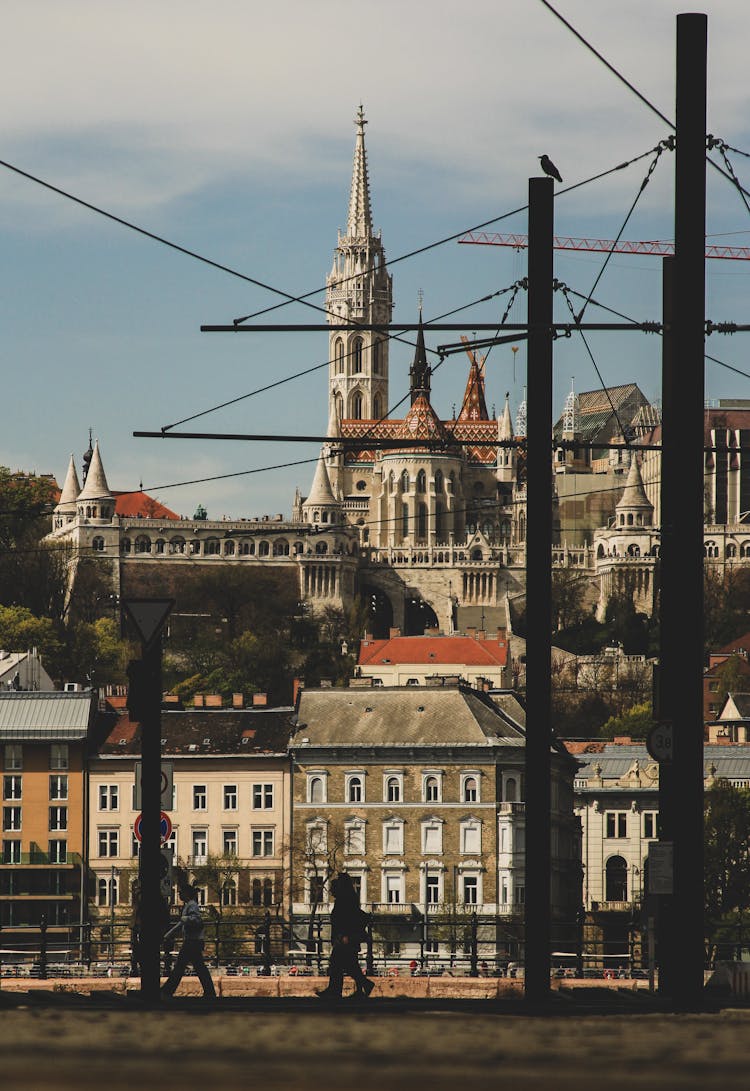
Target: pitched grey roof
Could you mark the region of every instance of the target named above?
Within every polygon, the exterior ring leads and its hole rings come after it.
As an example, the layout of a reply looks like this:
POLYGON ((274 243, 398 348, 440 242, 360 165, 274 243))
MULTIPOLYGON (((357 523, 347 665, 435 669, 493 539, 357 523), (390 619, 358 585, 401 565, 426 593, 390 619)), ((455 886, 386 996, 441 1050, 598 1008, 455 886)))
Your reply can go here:
MULTIPOLYGON (((161 713, 161 748, 164 755, 206 756, 229 755, 257 756, 262 755, 273 756, 286 755, 292 728, 292 707, 241 710, 232 709, 173 711, 163 709, 161 713)), ((99 747, 99 755, 105 757, 130 757, 141 754, 141 728, 122 715, 99 747)))
POLYGON ((16 692, 0 693, 0 740, 72 740, 85 738, 95 710, 95 695, 90 691, 73 693, 57 692, 16 692))
MULTIPOLYGON (((616 780, 626 775, 637 758, 642 769, 653 762, 647 751, 645 744, 634 743, 630 745, 613 744, 605 747, 601 753, 583 754, 576 755, 581 765, 576 775, 576 780, 586 780, 595 775, 594 770, 595 766, 601 766, 601 776, 604 781, 616 780)), ((732 745, 705 745, 704 750, 704 778, 709 778, 712 765, 716 770, 714 776, 718 778, 733 779, 750 779, 750 744, 736 744, 732 745)), ((617 788, 621 791, 627 789, 617 788)))
POLYGON ((302 691, 298 713, 299 725, 292 746, 437 746, 524 745, 524 732, 508 711, 499 709, 465 687, 397 687, 374 690, 328 689, 302 691))

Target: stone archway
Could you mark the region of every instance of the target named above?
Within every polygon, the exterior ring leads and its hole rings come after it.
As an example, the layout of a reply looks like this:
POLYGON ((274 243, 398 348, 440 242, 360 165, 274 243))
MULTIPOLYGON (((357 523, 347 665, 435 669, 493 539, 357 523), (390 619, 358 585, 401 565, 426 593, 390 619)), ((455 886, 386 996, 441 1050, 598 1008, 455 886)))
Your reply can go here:
POLYGON ((411 636, 422 635, 427 629, 440 627, 438 619, 432 607, 419 596, 410 595, 406 598, 404 624, 404 635, 411 636))
POLYGON ((368 612, 367 629, 375 639, 384 639, 388 638, 394 623, 393 607, 387 594, 380 589, 371 585, 363 585, 361 592, 362 600, 367 607, 368 612))

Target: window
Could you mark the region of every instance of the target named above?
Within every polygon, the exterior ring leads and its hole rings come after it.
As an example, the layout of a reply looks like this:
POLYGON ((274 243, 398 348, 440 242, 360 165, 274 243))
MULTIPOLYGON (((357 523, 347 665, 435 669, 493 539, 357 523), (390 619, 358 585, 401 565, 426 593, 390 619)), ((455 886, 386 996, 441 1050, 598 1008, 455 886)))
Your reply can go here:
POLYGON ((101 907, 113 906, 118 903, 117 877, 113 878, 111 877, 99 877, 97 884, 97 904, 101 907))
POLYGON ((3 849, 2 862, 5 864, 14 864, 21 863, 21 840, 3 840, 3 849))
POLYGON ((63 743, 54 743, 51 745, 50 762, 50 768, 54 770, 67 770, 69 767, 69 749, 67 744, 63 743))
POLYGON ((352 368, 353 372, 358 373, 362 371, 363 342, 361 338, 355 338, 353 342, 352 351, 352 368))
POLYGON ((322 875, 312 875, 309 879, 309 900, 311 904, 319 904, 324 902, 325 898, 325 881, 322 875))
POLYGON ((51 806, 49 809, 49 829, 52 831, 67 831, 67 806, 51 806))
POLYGON ((224 906, 237 906, 237 884, 235 880, 229 878, 223 885, 221 889, 221 904, 224 906))
POLYGON ((388 904, 398 904, 402 902, 402 875, 389 874, 385 876, 385 899, 388 904))
POLYGON ((101 857, 117 857, 119 854, 119 831, 110 829, 98 829, 98 855, 101 857))
POLYGON ((510 776, 506 778, 505 783, 504 801, 509 802, 514 802, 518 801, 518 794, 517 781, 515 777, 510 776))
POLYGON ((607 902, 627 902, 627 861, 620 855, 611 857, 607 862, 605 874, 606 881, 605 886, 605 898, 607 902))
POLYGON ((627 838, 627 812, 606 812, 605 817, 605 838, 627 838))
POLYGON ((363 802, 363 781, 362 776, 349 776, 347 782, 347 801, 350 803, 359 803, 363 802))
POLYGON ((226 810, 237 810, 238 804, 238 794, 236 785, 225 785, 223 789, 223 808, 226 810))
POLYGON ((3 800, 20 800, 22 797, 22 780, 21 776, 13 775, 9 775, 3 777, 3 800))
POLYGON ((323 776, 310 776, 308 779, 308 802, 313 803, 322 803, 326 802, 325 780, 323 776))
POLYGON ((352 395, 350 405, 350 413, 352 419, 361 420, 363 416, 363 400, 361 392, 357 391, 352 395))
POLYGON ((317 855, 326 852, 327 846, 327 829, 325 823, 319 821, 308 824, 306 834, 306 843, 308 854, 317 855))
POLYGON ((193 785, 193 810, 207 810, 207 790, 206 785, 193 785))
POLYGON ((206 830, 192 830, 192 854, 194 862, 204 862, 208 851, 207 847, 208 839, 208 835, 206 830))
POLYGON ((383 826, 383 852, 386 854, 402 854, 404 850, 403 847, 403 824, 399 822, 385 822, 383 826))
POLYGON ((437 905, 440 901, 440 876, 436 873, 428 872, 426 876, 425 894, 425 898, 427 905, 437 905))
POLYGON ((4 748, 4 768, 7 770, 20 770, 23 768, 22 753, 22 746, 19 744, 7 744, 4 748))
POLYGON ((50 863, 67 863, 67 839, 51 839, 48 844, 49 852, 49 857, 50 863))
POLYGON ((478 855, 481 851, 481 824, 475 820, 471 820, 461 824, 461 853, 478 855))
POLYGON ((99 799, 99 810, 105 811, 108 810, 119 810, 119 786, 115 784, 101 784, 99 787, 98 801, 99 799))
POLYGON ((398 776, 389 776, 386 780, 386 787, 385 798, 388 803, 396 803, 401 802, 401 778, 398 776))
POLYGON ((439 941, 431 940, 426 940, 424 943, 424 951, 426 955, 438 955, 440 951, 439 941))
POLYGON ((386 941, 384 944, 384 954, 388 957, 392 956, 396 957, 400 956, 401 950, 401 944, 397 941, 386 941))
POLYGON ((254 784, 252 789, 253 795, 253 809, 272 809, 274 805, 274 795, 273 784, 267 783, 262 784, 254 784))
POLYGON ((462 794, 463 802, 478 802, 478 778, 473 775, 469 776, 465 776, 463 782, 463 792, 462 794))
POLYGON ((3 807, 3 831, 21 831, 21 819, 22 809, 18 806, 3 807))
POLYGON ((646 839, 655 839, 658 835, 658 812, 643 812, 643 837, 646 839))
POLYGON ((422 850, 423 854, 441 854, 443 850, 442 841, 442 823, 437 821, 429 821, 422 824, 422 850))
POLYGON ((224 856, 237 856, 237 849, 238 843, 236 830, 225 830, 222 831, 222 851, 224 856))
POLYGON ((334 348, 335 368, 337 374, 342 374, 344 371, 344 344, 342 338, 337 338, 334 348))
POLYGON ((433 775, 428 775, 424 777, 423 786, 423 796, 425 802, 441 802, 441 788, 440 777, 433 775))
POLYGON ((473 875, 465 875, 462 880, 463 892, 463 903, 467 905, 476 905, 478 902, 478 877, 473 875))
POLYGON ((514 900, 516 905, 520 906, 525 904, 525 886, 520 886, 516 885, 514 893, 514 900))
POLYGON ((345 832, 345 854, 359 856, 364 855, 365 851, 365 827, 363 822, 353 822, 346 825, 345 832))
POLYGON ((252 830, 252 857, 269 857, 274 855, 274 834, 272 830, 252 830))

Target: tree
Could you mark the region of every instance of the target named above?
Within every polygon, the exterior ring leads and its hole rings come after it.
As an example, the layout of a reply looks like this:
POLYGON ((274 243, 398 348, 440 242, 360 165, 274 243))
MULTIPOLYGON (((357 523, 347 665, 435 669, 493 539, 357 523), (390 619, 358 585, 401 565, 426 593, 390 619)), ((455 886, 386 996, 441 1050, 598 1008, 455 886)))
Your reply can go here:
POLYGON ((636 704, 618 715, 610 717, 600 728, 599 735, 603 738, 610 740, 618 736, 629 736, 634 739, 644 739, 655 723, 650 702, 645 702, 640 704, 636 704))
POLYGON ((552 609, 553 624, 556 630, 566 630, 581 623, 586 616, 587 612, 584 605, 584 598, 586 590, 586 578, 578 570, 570 568, 553 568, 551 583, 552 609))
POLYGON ((330 884, 337 872, 344 869, 344 857, 346 846, 346 833, 342 827, 326 823, 311 822, 304 828, 298 825, 288 845, 290 896, 292 902, 307 902, 310 906, 306 938, 307 964, 310 965, 316 950, 315 933, 316 920, 320 906, 329 902, 330 884))
POLYGON ((707 940, 711 957, 715 957, 717 944, 735 919, 750 903, 750 790, 733 786, 725 780, 719 780, 706 792, 704 807, 704 842, 705 850, 704 873, 704 914, 707 940))
POLYGON ((41 541, 49 529, 49 519, 55 499, 55 485, 53 480, 20 473, 13 474, 5 467, 0 466, 0 604, 25 606, 37 615, 62 616, 65 600, 68 547, 59 543, 47 544, 41 541))
POLYGON ((715 673, 715 677, 718 681, 718 688, 716 692, 716 699, 720 709, 730 692, 747 692, 750 685, 750 665, 744 657, 737 655, 732 655, 723 663, 718 666, 715 673))

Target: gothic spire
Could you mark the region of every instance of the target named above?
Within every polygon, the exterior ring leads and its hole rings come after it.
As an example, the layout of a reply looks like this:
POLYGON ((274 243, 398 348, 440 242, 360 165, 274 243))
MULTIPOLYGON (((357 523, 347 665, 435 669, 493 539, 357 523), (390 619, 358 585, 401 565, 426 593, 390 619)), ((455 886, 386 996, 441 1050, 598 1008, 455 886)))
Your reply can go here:
POLYGON ((484 380, 483 371, 473 353, 466 388, 458 420, 462 421, 489 420, 485 397, 484 380))
POLYGON ((424 395, 429 402, 431 369, 427 361, 421 309, 420 307, 418 332, 414 358, 410 371, 411 404, 413 405, 419 395, 424 395))
POLYGON ((360 104, 355 123, 357 130, 354 155, 352 179, 347 226, 347 236, 352 237, 364 238, 372 235, 372 221, 367 161, 364 137, 364 127, 367 123, 362 106, 360 104))
POLYGON ((498 422, 498 439, 503 440, 513 439, 514 437, 512 421, 509 404, 509 392, 506 392, 503 412, 498 422))

